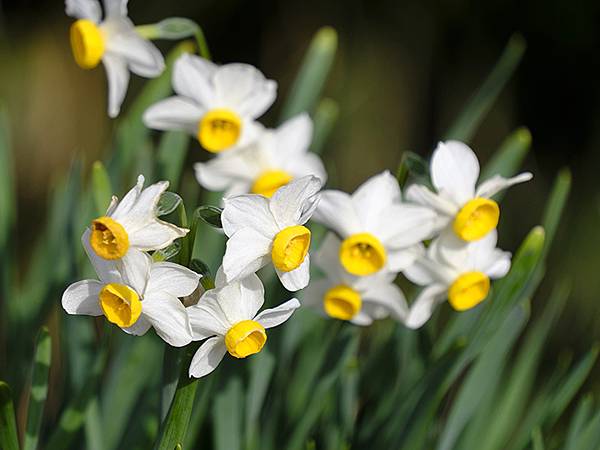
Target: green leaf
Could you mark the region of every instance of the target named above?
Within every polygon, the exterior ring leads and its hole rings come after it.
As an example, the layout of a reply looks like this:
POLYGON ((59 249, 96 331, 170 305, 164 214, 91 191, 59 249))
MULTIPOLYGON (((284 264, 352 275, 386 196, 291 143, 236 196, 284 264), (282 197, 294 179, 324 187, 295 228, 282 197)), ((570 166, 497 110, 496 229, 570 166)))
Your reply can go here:
POLYGON ((543 437, 540 428, 535 428, 532 434, 532 450, 544 450, 545 448, 543 440, 543 437))
POLYGON ((577 450, 578 448, 577 443, 582 433, 584 427, 588 421, 592 413, 593 403, 593 398, 591 394, 586 394, 579 403, 574 415, 572 417, 568 428, 568 432, 565 444, 564 450, 577 450))
POLYGON ((230 379, 225 389, 216 396, 214 406, 214 422, 215 450, 242 450, 242 445, 241 437, 242 433, 242 422, 243 400, 241 380, 237 377, 230 379))
POLYGON ((92 189, 96 212, 99 217, 105 215, 111 200, 113 193, 109 176, 102 162, 96 161, 92 167, 92 189))
POLYGON ((158 203, 156 208, 156 212, 157 216, 164 216, 170 214, 176 210, 182 203, 181 197, 177 194, 173 192, 165 191, 161 196, 158 203))
POLYGON ((598 449, 600 445, 600 411, 597 411, 596 413, 586 426, 582 429, 581 433, 578 438, 574 447, 577 450, 581 450, 598 449))
POLYGON ((333 63, 336 53, 338 40, 337 33, 332 27, 322 27, 315 35, 305 56, 300 69, 289 94, 281 115, 281 121, 284 121, 294 116, 303 112, 312 112, 316 105, 333 63))
POLYGON ((207 264, 202 261, 198 259, 192 259, 191 263, 190 264, 190 269, 201 275, 203 276, 201 277, 211 277, 211 273, 210 269, 207 264))
POLYGON ((36 346, 33 364, 31 388, 27 419, 27 424, 24 441, 24 450, 36 450, 38 446, 39 436, 45 404, 48 392, 48 379, 51 360, 51 338, 46 327, 42 327, 37 338, 36 346))
POLYGON ((563 215, 563 211, 567 201, 570 192, 572 180, 570 169, 562 169, 559 173, 556 179, 546 205, 543 216, 542 223, 547 235, 546 248, 546 254, 553 241, 561 219, 563 215))
POLYGON ((11 151, 9 132, 9 127, 7 111, 4 107, 0 107, 0 252, 2 252, 8 242, 15 217, 15 197, 13 175, 13 159, 11 151))
POLYGON ((246 449, 259 449, 260 424, 259 420, 268 387, 269 387, 275 366, 275 357, 264 348, 257 356, 253 357, 250 363, 250 378, 246 396, 246 449))
POLYGON ((334 100, 327 98, 323 98, 319 103, 314 115, 314 128, 313 137, 310 149, 313 152, 317 154, 322 154, 326 142, 331 134, 339 115, 339 106, 334 100))
POLYGON ((175 189, 179 184, 186 157, 190 139, 188 133, 181 131, 167 131, 162 134, 158 148, 157 159, 159 174, 160 179, 169 180, 171 188, 175 189))
POLYGON ((468 142, 471 140, 478 127, 493 105, 504 87, 511 77, 523 56, 526 46, 524 39, 519 35, 513 35, 510 39, 501 57, 490 74, 469 102, 446 134, 445 139, 453 139, 468 142))
POLYGON ((221 229, 222 227, 221 216, 223 209, 215 206, 206 205, 204 206, 200 206, 196 211, 196 215, 209 225, 215 228, 221 229))
POLYGON ((397 170, 396 177, 401 187, 405 187, 408 180, 411 179, 415 182, 429 186, 431 185, 429 170, 429 165, 421 156, 409 151, 403 153, 401 162, 397 170))
POLYGON ((189 37, 195 37, 199 47, 200 55, 205 58, 210 60, 211 56, 208 47, 204 34, 200 26, 190 19, 179 17, 171 17, 163 20, 157 23, 153 24, 137 26, 136 31, 141 35, 147 39, 154 40, 158 39, 177 40, 183 39, 189 37))
POLYGON ((4 450, 19 450, 19 447, 14 409, 11 390, 6 382, 0 381, 0 447, 4 450))
POLYGON ((486 180, 495 175, 500 175, 507 178, 515 175, 521 166, 531 146, 532 139, 531 134, 527 128, 519 128, 507 137, 482 170, 480 180, 486 180))

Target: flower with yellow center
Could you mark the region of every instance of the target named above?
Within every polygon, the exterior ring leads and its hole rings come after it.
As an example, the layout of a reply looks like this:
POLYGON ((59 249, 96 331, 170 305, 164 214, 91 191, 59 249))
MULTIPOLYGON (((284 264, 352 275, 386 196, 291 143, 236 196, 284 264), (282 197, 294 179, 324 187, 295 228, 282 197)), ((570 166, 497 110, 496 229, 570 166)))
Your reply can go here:
POLYGON ((435 213, 421 206, 402 202, 400 189, 397 180, 386 171, 371 178, 361 185, 352 195, 336 190, 327 190, 322 192, 320 202, 313 219, 325 225, 343 239, 338 253, 339 261, 346 271, 355 276, 368 276, 385 269, 391 272, 398 272, 412 264, 417 255, 416 249, 419 243, 430 236, 434 225, 435 213))
POLYGON ((285 122, 276 129, 259 129, 258 137, 252 144, 240 148, 233 152, 224 152, 206 163, 196 163, 195 168, 197 181, 205 188, 212 191, 225 191, 225 197, 249 193, 270 197, 279 189, 294 179, 309 175, 316 176, 324 184, 328 176, 321 160, 316 154, 309 151, 313 133, 313 125, 309 116, 303 113, 285 122))
POLYGON ((131 72, 146 78, 154 78, 161 74, 165 67, 164 60, 159 50, 149 41, 143 38, 137 33, 133 24, 127 16, 127 0, 104 0, 104 19, 102 15, 102 9, 98 0, 66 0, 66 14, 77 19, 70 27, 70 43, 75 62, 83 69, 93 69, 102 62, 106 70, 109 88, 108 111, 110 117, 116 117, 119 113, 128 85, 131 72))
POLYGON ((409 328, 419 328, 430 318, 436 306, 446 299, 453 308, 458 311, 469 310, 487 299, 490 288, 490 280, 504 277, 511 267, 511 254, 496 248, 497 236, 496 230, 492 230, 480 240, 466 244, 456 236, 453 230, 445 230, 429 247, 413 265, 404 271, 404 275, 413 282, 424 287, 410 308, 405 323, 409 328))
POLYGON ((247 145, 255 140, 261 127, 256 121, 274 102, 276 95, 276 82, 266 79, 262 73, 252 66, 237 63, 218 66, 207 60, 190 54, 184 54, 176 61, 173 72, 172 84, 176 95, 152 105, 144 114, 144 123, 150 128, 160 130, 184 130, 195 136, 203 147, 209 152, 216 153, 247 145))
POLYGON ((369 276, 356 276, 349 274, 340 262, 339 256, 340 248, 342 244, 339 238, 332 233, 328 233, 314 256, 313 260, 326 276, 316 281, 312 281, 302 294, 303 304, 319 311, 332 318, 349 321, 354 324, 363 326, 370 325, 373 321, 391 316, 396 320, 403 322, 408 312, 408 307, 404 296, 400 288, 393 283, 397 274, 383 270, 369 276))
POLYGON ((311 231, 304 226, 316 208, 321 183, 316 177, 308 176, 293 181, 281 188, 270 198, 254 194, 240 195, 224 199, 224 208, 221 217, 224 231, 228 238, 226 250, 223 260, 223 270, 228 282, 244 278, 269 264, 273 265, 280 280, 285 288, 291 291, 297 291, 307 286, 309 281, 309 250, 311 239, 311 231))
POLYGON ((146 253, 139 252, 134 265, 127 267, 127 271, 122 271, 117 261, 100 258, 90 246, 90 237, 91 231, 87 229, 82 238, 82 243, 100 280, 85 280, 74 283, 67 288, 62 297, 62 305, 67 313, 97 316, 104 315, 108 321, 118 326, 127 333, 135 335, 144 335, 152 326, 161 338, 170 345, 178 347, 186 345, 192 341, 191 327, 185 307, 179 298, 188 296, 196 290, 199 284, 199 275, 184 267, 168 262, 154 263, 146 253))
POLYGON ((496 175, 476 186, 480 171, 479 163, 475 154, 466 144, 456 141, 448 141, 439 143, 432 156, 431 163, 431 176, 433 185, 437 191, 436 193, 421 185, 411 185, 407 191, 407 199, 414 202, 431 208, 437 215, 436 232, 448 227, 463 241, 470 242, 479 240, 496 228, 500 215, 500 210, 496 201, 491 198, 499 192, 513 185, 527 181, 532 178, 532 173, 526 172, 509 179, 496 175))
POLYGON ((92 221, 89 236, 89 246, 96 255, 105 260, 116 262, 122 272, 126 272, 138 264, 143 257, 142 252, 163 249, 172 243, 176 239, 185 236, 188 231, 166 222, 159 220, 157 216, 157 205, 161 196, 168 187, 168 182, 160 182, 143 189, 144 177, 140 174, 136 186, 129 191, 120 202, 114 197, 105 215, 92 221))
POLYGON ((290 300, 273 309, 268 309, 258 313, 264 302, 264 288, 259 278, 254 274, 228 284, 222 268, 218 271, 214 289, 206 291, 196 305, 187 308, 193 333, 194 340, 205 340, 193 357, 189 370, 190 377, 200 378, 212 372, 227 353, 238 359, 246 358, 261 351, 267 340, 267 329, 277 326, 285 322, 300 305, 297 299, 290 300))

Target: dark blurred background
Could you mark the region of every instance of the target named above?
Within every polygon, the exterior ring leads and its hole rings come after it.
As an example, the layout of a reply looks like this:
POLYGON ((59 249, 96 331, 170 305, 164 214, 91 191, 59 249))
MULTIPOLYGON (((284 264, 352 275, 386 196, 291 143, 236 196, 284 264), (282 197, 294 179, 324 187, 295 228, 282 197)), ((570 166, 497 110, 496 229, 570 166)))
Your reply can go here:
MULTIPOLYGON (((538 222, 554 177, 560 168, 568 165, 573 173, 573 193, 549 263, 550 280, 567 275, 573 279, 573 295, 553 337, 557 348, 574 348, 578 353, 589 349, 590 341, 600 339, 600 236, 600 197, 599 193, 600 103, 600 2, 563 0, 507 1, 368 1, 266 0, 176 1, 140 0, 130 2, 130 15, 136 24, 156 22, 168 16, 187 16, 198 22, 204 30, 216 62, 247 62, 258 66, 269 77, 280 81, 279 96, 285 96, 313 33, 324 24, 334 26, 339 34, 339 53, 325 95, 339 102, 340 118, 325 151, 334 184, 350 191, 366 178, 386 168, 394 170, 404 149, 428 155, 493 66, 512 33, 520 32, 529 45, 523 62, 471 143, 482 161, 486 161, 504 138, 521 125, 530 128, 534 145, 525 167, 535 172, 534 182, 513 189, 506 199, 501 226, 502 246, 513 251, 529 229, 538 222)), ((67 169, 74 154, 83 154, 89 164, 109 150, 114 124, 106 115, 106 84, 103 70, 80 71, 71 58, 67 32, 72 20, 64 15, 64 4, 59 1, 20 1, 1 1, 0 32, 0 97, 10 111, 18 177, 19 223, 18 243, 24 250, 36 236, 37 222, 45 219, 45 206, 51 181, 67 169)), ((281 101, 264 118, 266 123, 274 126, 281 101)), ((144 81, 134 77, 125 107, 144 81)), ((192 146, 189 163, 207 157, 192 146)), ((544 302, 546 292, 543 287, 535 302, 544 302)), ((173 43, 163 42, 160 46, 166 51, 173 43)))

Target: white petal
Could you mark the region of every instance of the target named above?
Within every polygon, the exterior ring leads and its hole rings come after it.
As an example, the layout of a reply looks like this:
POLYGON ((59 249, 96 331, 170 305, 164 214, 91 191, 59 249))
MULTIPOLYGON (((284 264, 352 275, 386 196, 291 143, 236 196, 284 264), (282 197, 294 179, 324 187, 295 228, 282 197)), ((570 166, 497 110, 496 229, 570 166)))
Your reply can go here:
POLYGON ((355 325, 362 326, 368 326, 372 324, 373 322, 373 318, 371 318, 367 310, 366 312, 363 307, 350 321, 351 323, 355 325))
POLYGON ((369 230, 375 228, 382 217, 386 215, 389 207, 393 204, 401 201, 401 192, 396 178, 387 170, 382 173, 372 177, 362 184, 352 195, 352 200, 355 210, 364 229, 369 230))
POLYGON ((214 371, 223 358, 226 352, 226 346, 222 337, 215 337, 205 341, 196 352, 192 360, 189 370, 189 376, 191 377, 200 378, 214 371))
POLYGON ((185 131, 193 135, 197 134, 200 119, 201 119, 205 111, 196 104, 186 98, 178 96, 173 96, 158 102, 149 107, 144 113, 143 118, 144 124, 149 128, 159 130, 180 130, 185 131))
POLYGON ((505 178, 499 175, 496 175, 480 184, 477 189, 476 196, 481 197, 489 198, 497 193, 511 186, 531 180, 534 176, 529 172, 525 172, 511 178, 505 178))
POLYGON ((443 191, 459 204, 461 205, 475 196, 475 187, 479 174, 479 163, 475 154, 466 144, 458 141, 447 141, 445 142, 440 142, 433 154, 431 161, 431 171, 432 181, 434 185, 439 192, 443 191))
POLYGON ((189 318, 186 309, 181 302, 177 298, 164 292, 153 292, 146 296, 142 302, 142 313, 149 320, 159 336, 166 342, 175 347, 181 347, 189 344, 192 340, 191 328, 189 318))
POLYGON ((425 254, 424 254, 414 261, 414 263, 403 270, 403 274, 408 280, 417 285, 424 286, 438 282, 445 278, 441 277, 438 268, 439 265, 427 258, 425 254))
POLYGON ((177 239, 185 236, 189 230, 180 228, 172 224, 156 219, 141 228, 129 234, 130 245, 144 251, 158 250, 166 247, 171 244, 177 239))
POLYGON ((101 7, 97 0, 66 0, 65 2, 67 15, 79 19, 87 19, 96 23, 100 22, 102 15, 101 7))
POLYGON ((104 284, 95 280, 83 280, 70 285, 63 294, 62 299, 62 305, 65 311, 69 314, 78 314, 95 316, 99 316, 103 314, 102 310, 99 303, 99 293, 104 284))
POLYGON ((241 182, 248 186, 246 190, 242 194, 248 193, 250 186, 255 178, 262 173, 258 163, 259 156, 256 151, 241 149, 232 153, 226 152, 205 163, 196 163, 194 166, 197 180, 204 188, 214 191, 223 191, 229 188, 232 184, 241 182))
POLYGON ((324 313, 323 306, 324 296, 327 291, 334 286, 334 283, 330 280, 326 278, 315 281, 311 281, 309 285, 300 293, 302 300, 302 306, 304 307, 308 306, 313 307, 324 313))
POLYGON ((295 225, 303 224, 310 219, 318 204, 319 196, 317 195, 321 187, 321 183, 319 179, 313 176, 308 176, 293 181, 277 190, 270 200, 269 207, 277 223, 281 229, 295 225))
POLYGON ((116 266, 123 278, 123 282, 135 290, 140 296, 144 295, 150 271, 152 260, 149 255, 135 248, 130 248, 122 259, 116 261, 116 266))
POLYGON ((276 98, 276 92, 277 86, 275 82, 271 80, 267 80, 261 72, 253 66, 245 64, 236 63, 224 65, 218 68, 213 79, 217 95, 217 100, 218 104, 230 107, 238 111, 241 115, 249 117, 253 119, 259 117, 269 108, 276 98))
POLYGON ((228 328, 241 321, 253 319, 264 302, 264 288, 261 281, 256 274, 253 273, 248 276, 238 281, 230 283, 217 290, 214 295, 217 297, 218 305, 223 315, 224 321, 228 324, 228 328))
POLYGON ((148 283, 146 288, 146 292, 156 292, 163 291, 177 297, 184 297, 193 293, 198 286, 200 276, 195 272, 181 265, 169 262, 159 262, 151 265, 148 283))
POLYGON ((300 307, 300 302, 294 298, 274 308, 265 310, 253 319, 261 324, 266 329, 275 327, 288 320, 296 309, 300 307))
POLYGON ((120 56, 109 53, 105 53, 102 59, 107 74, 108 86, 108 113, 111 118, 114 118, 118 116, 125 96, 127 91, 130 76, 126 61, 120 56))
POLYGON ((469 248, 473 246, 484 246, 482 240, 472 243, 468 243, 457 237, 451 227, 448 227, 441 232, 439 237, 433 241, 429 249, 429 252, 433 259, 456 269, 460 271, 467 269, 472 265, 470 262, 471 261, 469 248))
POLYGON ((142 314, 138 319, 133 326, 126 328, 122 328, 126 333, 137 336, 141 336, 147 333, 147 332, 152 326, 151 322, 142 314))
POLYGON ((313 220, 322 224, 344 238, 363 230, 355 210, 351 197, 347 194, 341 191, 333 190, 327 190, 320 193, 320 199, 315 212, 312 218, 313 220))
POLYGON ((250 228, 243 228, 232 235, 227 242, 225 254, 223 258, 223 269, 228 282, 245 277, 257 271, 270 261, 270 248, 272 241, 250 228))
POLYGON ((400 288, 396 285, 391 283, 380 283, 367 291, 362 295, 364 303, 365 302, 371 303, 382 306, 391 313, 394 318, 398 320, 404 321, 408 314, 408 306, 404 295, 400 288))
POLYGON ((300 178, 308 175, 312 175, 318 178, 322 186, 327 182, 327 173, 324 165, 320 157, 313 153, 306 153, 294 159, 290 159, 287 164, 282 165, 282 168, 290 173, 295 178, 300 178))
POLYGON ((419 256, 421 252, 419 243, 410 247, 399 249, 387 249, 387 261, 385 269, 391 272, 400 272, 411 266, 419 256))
POLYGON ((111 198, 110 204, 109 205, 107 209, 106 216, 111 217, 113 213, 114 213, 119 203, 117 197, 113 195, 111 198))
POLYGON ((424 186, 414 184, 409 186, 405 193, 407 200, 421 205, 429 207, 441 214, 446 216, 453 217, 459 211, 459 206, 453 203, 440 195, 433 192, 428 188, 424 186))
POLYGON ((405 321, 405 325, 410 328, 415 329, 419 328, 427 322, 433 313, 435 307, 445 299, 446 293, 446 287, 439 285, 431 285, 422 291, 410 307, 408 315, 405 321))
POLYGON ((230 324, 219 305, 216 290, 209 290, 202 296, 197 304, 187 308, 189 318, 193 334, 194 340, 201 340, 212 336, 219 335, 224 336, 228 331, 230 324))
POLYGON ((114 283, 124 283, 121 274, 117 268, 117 264, 116 261, 103 259, 98 256, 90 246, 90 236, 91 232, 89 228, 85 230, 82 236, 81 241, 85 251, 100 280, 105 284, 114 283))
POLYGON ((140 174, 137 179, 136 185, 127 193, 110 214, 110 217, 117 219, 120 217, 123 217, 129 212, 136 202, 143 189, 144 184, 145 180, 144 176, 140 174))
POLYGON ((511 254, 508 252, 503 252, 496 249, 496 258, 494 262, 484 269, 484 271, 490 278, 495 279, 501 278, 505 276, 509 271, 511 267, 511 254))
POLYGON ((283 272, 278 269, 276 269, 277 274, 283 286, 289 291, 294 292, 304 288, 309 284, 310 278, 310 256, 307 254, 302 264, 296 269, 289 272, 283 272))
POLYGON ((387 207, 384 212, 382 211, 379 222, 375 228, 369 229, 374 234, 381 240, 385 247, 395 248, 395 249, 408 247, 431 237, 437 215, 431 209, 416 205, 408 204, 394 204, 387 207))
POLYGON ((314 256, 314 261, 317 266, 326 273, 329 278, 333 281, 342 281, 347 273, 341 265, 339 256, 341 241, 334 233, 328 232, 322 242, 318 250, 314 256))
POLYGON ((127 8, 128 0, 103 0, 104 4, 105 12, 107 17, 127 17, 127 8))
POLYGON ((215 95, 215 90, 212 84, 212 78, 218 67, 217 65, 203 58, 187 53, 185 53, 178 58, 174 65, 172 82, 174 91, 180 95, 194 100, 201 108, 208 109, 214 103, 215 95))
POLYGON ((168 187, 169 183, 165 181, 161 181, 152 185, 141 191, 130 208, 126 213, 122 213, 119 206, 112 217, 123 225, 128 233, 132 234, 156 221, 156 209, 161 196, 165 192, 168 187))
POLYGON ((313 123, 308 114, 302 113, 288 120, 278 127, 274 133, 275 145, 279 153, 284 155, 289 158, 293 158, 306 153, 311 143, 313 134, 313 123))
POLYGON ((250 194, 224 199, 224 207, 221 218, 225 234, 230 237, 242 229, 249 228, 260 234, 265 238, 272 240, 279 230, 277 224, 269 207, 269 200, 263 196, 250 194))

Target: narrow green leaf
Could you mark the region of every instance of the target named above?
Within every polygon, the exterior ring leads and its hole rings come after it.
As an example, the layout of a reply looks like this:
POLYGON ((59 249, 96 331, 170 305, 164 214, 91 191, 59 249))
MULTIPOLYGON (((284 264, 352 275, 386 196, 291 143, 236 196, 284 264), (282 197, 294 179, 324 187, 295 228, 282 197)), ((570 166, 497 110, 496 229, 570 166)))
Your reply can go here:
POLYGON ((110 179, 107 171, 102 162, 96 161, 92 167, 92 191, 95 205, 96 213, 99 217, 105 215, 111 200, 113 193, 110 179))
POLYGON ((15 217, 15 199, 13 175, 13 160, 10 143, 8 117, 7 111, 4 107, 0 107, 0 252, 4 249, 8 242, 15 217))
POLYGON ((176 210, 182 203, 181 197, 177 194, 173 192, 165 191, 161 196, 158 203, 156 208, 156 212, 157 216, 164 216, 170 214, 176 210))
POLYGON ((500 175, 507 178, 515 175, 521 166, 531 146, 532 137, 528 129, 523 127, 518 129, 509 135, 482 170, 480 180, 486 180, 495 175, 500 175))
POLYGON ((51 338, 46 327, 42 327, 37 338, 36 347, 34 356, 30 397, 28 409, 27 423, 24 441, 24 450, 36 450, 38 446, 39 436, 45 404, 48 392, 48 379, 51 360, 51 338))
POLYGON ((549 248, 553 241, 565 207, 571 188, 572 178, 570 170, 565 168, 559 172, 550 195, 546 204, 543 216, 542 223, 547 235, 546 246, 546 254, 549 248))
POLYGON ((322 154, 326 143, 337 121, 339 114, 339 106, 334 100, 327 98, 323 98, 319 103, 314 115, 314 129, 312 142, 310 147, 311 151, 317 154, 322 154))
POLYGON ((588 421, 592 413, 593 403, 593 398, 591 394, 586 394, 579 403, 577 409, 571 419, 569 426, 564 450, 577 450, 577 443, 582 433, 584 427, 588 421))
POLYGON ((429 165, 421 156, 409 151, 403 153, 400 165, 397 170, 396 177, 401 187, 405 187, 409 179, 411 179, 415 182, 426 185, 431 186, 429 170, 429 165))
POLYGON ((454 139, 466 142, 470 142, 478 127, 495 102, 502 90, 509 80, 517 67, 524 53, 526 46, 524 39, 519 35, 514 35, 510 39, 499 60, 490 74, 469 102, 446 134, 445 139, 454 139))
POLYGON ((600 445, 600 411, 597 411, 596 413, 589 422, 583 429, 580 435, 577 440, 574 448, 577 450, 585 450, 598 449, 600 445))
POLYGON ((196 394, 196 398, 193 405, 193 411, 183 445, 183 449, 189 449, 196 448, 196 443, 201 434, 203 424, 210 411, 210 406, 214 390, 214 386, 217 380, 215 377, 207 377, 203 386, 202 390, 197 390, 196 394))
POLYGON ((242 445, 241 437, 242 433, 242 422, 243 400, 241 380, 237 377, 233 377, 228 383, 225 389, 216 396, 214 407, 214 422, 215 450, 242 450, 242 445))
POLYGON ((190 139, 188 133, 181 131, 167 131, 162 134, 158 149, 157 157, 158 171, 160 179, 169 180, 172 190, 178 187, 186 157, 190 139))
POLYGON ((196 215, 201 218, 204 222, 213 227, 221 229, 222 227, 221 216, 223 209, 215 206, 206 205, 204 206, 200 206, 196 211, 196 215))
POLYGON ((190 265, 190 269, 201 275, 203 276, 201 277, 212 277, 210 269, 207 264, 200 260, 195 258, 191 261, 190 265))
POLYGON ((19 450, 19 446, 14 409, 11 390, 6 382, 0 381, 0 447, 4 450, 19 450))
POLYGON ((260 425, 259 418, 275 366, 275 358, 268 350, 263 350, 250 361, 250 379, 246 397, 246 449, 256 449, 260 447, 258 445, 260 432, 260 425))
POLYGON ((541 432, 540 428, 535 428, 532 434, 532 450, 544 450, 545 448, 543 440, 542 432, 541 432))
POLYGON ((322 27, 315 35, 305 56, 300 70, 293 84, 282 112, 281 119, 283 121, 303 112, 312 112, 316 105, 333 63, 337 48, 338 37, 336 31, 330 27, 322 27))

